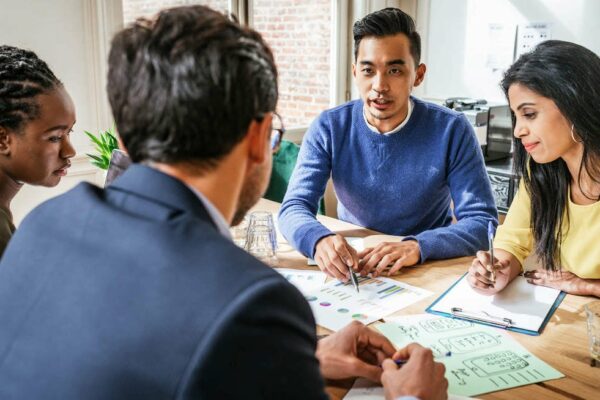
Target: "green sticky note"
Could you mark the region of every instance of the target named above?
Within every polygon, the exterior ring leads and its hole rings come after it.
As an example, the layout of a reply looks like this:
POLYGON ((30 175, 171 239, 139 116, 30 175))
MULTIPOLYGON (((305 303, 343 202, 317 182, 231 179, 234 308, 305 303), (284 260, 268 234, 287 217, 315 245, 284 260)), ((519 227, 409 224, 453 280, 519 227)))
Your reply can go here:
POLYGON ((399 348, 415 342, 432 349, 436 361, 442 362, 446 368, 446 377, 449 383, 448 393, 465 396, 473 396, 563 377, 564 375, 533 355, 503 331, 498 329, 460 320, 424 314, 396 318, 391 322, 377 325, 376 328, 399 348))

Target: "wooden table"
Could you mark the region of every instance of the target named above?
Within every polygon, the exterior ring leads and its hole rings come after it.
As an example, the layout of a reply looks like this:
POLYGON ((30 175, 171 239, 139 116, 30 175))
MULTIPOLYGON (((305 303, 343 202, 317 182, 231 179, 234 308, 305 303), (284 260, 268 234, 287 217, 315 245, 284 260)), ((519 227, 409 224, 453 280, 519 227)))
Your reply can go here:
MULTIPOLYGON (((532 353, 564 374, 565 378, 543 382, 487 394, 478 397, 484 399, 600 399, 600 367, 590 367, 590 360, 585 313, 583 308, 586 303, 599 299, 588 297, 567 295, 548 323, 541 336, 530 336, 508 331, 510 335, 532 353)), ((465 272, 472 261, 472 257, 461 258, 438 261, 431 261, 415 267, 405 268, 394 278, 403 282, 432 291, 434 295, 399 311, 395 315, 423 314, 427 306, 442 293, 465 272)), ((281 235, 278 235, 279 248, 278 253, 278 266, 299 269, 317 269, 307 265, 306 258, 292 248, 281 235)), ((377 233, 339 220, 319 215, 318 219, 331 230, 344 236, 353 236, 362 237, 377 233)), ((351 382, 340 385, 326 387, 332 399, 341 399, 350 388, 351 382)), ((253 209, 270 210, 276 215, 280 204, 262 198, 253 209)), ((317 327, 319 334, 330 332, 324 328, 317 327)))

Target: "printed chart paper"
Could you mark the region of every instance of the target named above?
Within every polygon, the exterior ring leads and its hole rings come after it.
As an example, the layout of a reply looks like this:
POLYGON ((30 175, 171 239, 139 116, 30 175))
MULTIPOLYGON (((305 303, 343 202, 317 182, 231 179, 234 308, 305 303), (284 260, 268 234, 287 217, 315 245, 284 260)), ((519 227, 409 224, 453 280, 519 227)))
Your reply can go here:
POLYGON ((345 283, 334 280, 327 283, 319 289, 308 293, 306 297, 313 311, 317 324, 332 330, 336 331, 344 327, 353 320, 357 320, 365 324, 369 324, 427 297, 433 293, 426 290, 416 287, 388 278, 381 277, 375 278, 358 276, 360 293, 357 293, 351 282, 345 283))
POLYGON ((563 377, 565 376, 533 355, 503 331, 462 320, 426 315, 419 315, 396 317, 383 324, 377 325, 376 328, 398 347, 403 347, 414 341, 432 349, 435 358, 446 366, 446 377, 449 382, 448 392, 456 395, 473 396, 563 377), (452 356, 446 357, 442 356, 450 350, 452 356))
POLYGON ((278 272, 291 283, 299 289, 301 293, 305 296, 315 290, 322 287, 326 280, 326 276, 323 272, 319 271, 302 270, 283 268, 274 268, 278 272))

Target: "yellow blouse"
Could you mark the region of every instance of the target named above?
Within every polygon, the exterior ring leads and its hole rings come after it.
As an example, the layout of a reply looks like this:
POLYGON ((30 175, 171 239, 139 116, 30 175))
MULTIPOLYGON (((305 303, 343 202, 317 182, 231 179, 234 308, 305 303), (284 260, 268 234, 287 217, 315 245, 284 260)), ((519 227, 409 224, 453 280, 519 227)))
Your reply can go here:
MULTIPOLYGON (((569 217, 568 226, 566 220, 563 229, 563 238, 560 257, 562 269, 573 273, 581 278, 600 279, 600 202, 588 205, 578 205, 572 202, 569 195, 568 205, 569 217)), ((533 252, 533 238, 530 226, 530 198, 522 181, 511 205, 504 222, 498 229, 494 242, 494 247, 510 252, 523 264, 524 259, 533 252)))

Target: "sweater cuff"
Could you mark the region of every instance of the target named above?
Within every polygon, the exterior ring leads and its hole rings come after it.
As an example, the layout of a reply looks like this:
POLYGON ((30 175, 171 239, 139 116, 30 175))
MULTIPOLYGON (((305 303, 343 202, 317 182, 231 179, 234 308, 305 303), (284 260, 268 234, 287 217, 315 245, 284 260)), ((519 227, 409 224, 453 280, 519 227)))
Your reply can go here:
POLYGON ((305 233, 304 238, 299 239, 301 243, 299 248, 304 255, 314 259, 314 256, 317 242, 324 237, 336 234, 319 223, 318 225, 310 229, 310 231, 305 233))
POLYGON ((417 237, 415 236, 406 236, 401 240, 404 241, 415 241, 418 243, 420 252, 420 258, 418 262, 418 264, 422 264, 424 261, 423 248, 421 243, 417 237))

